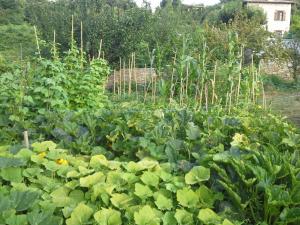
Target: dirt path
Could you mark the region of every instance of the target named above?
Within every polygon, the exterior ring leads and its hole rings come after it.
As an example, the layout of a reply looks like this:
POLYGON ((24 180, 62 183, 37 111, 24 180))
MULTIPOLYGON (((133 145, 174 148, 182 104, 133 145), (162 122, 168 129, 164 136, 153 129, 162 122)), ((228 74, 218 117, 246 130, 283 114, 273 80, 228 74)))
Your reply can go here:
POLYGON ((290 93, 284 92, 269 92, 266 97, 267 99, 267 103, 274 111, 286 116, 298 126, 300 127, 300 92, 294 92, 290 93))

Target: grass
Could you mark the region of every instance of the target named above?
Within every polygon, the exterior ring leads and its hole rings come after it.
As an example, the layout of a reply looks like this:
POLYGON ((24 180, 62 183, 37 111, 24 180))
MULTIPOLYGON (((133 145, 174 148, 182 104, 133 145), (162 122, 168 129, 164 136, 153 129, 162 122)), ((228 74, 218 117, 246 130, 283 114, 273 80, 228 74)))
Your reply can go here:
POLYGON ((266 97, 267 99, 267 103, 272 110, 283 115, 287 117, 298 126, 300 127, 300 91, 295 91, 295 90, 290 92, 284 91, 278 91, 268 92, 266 97))

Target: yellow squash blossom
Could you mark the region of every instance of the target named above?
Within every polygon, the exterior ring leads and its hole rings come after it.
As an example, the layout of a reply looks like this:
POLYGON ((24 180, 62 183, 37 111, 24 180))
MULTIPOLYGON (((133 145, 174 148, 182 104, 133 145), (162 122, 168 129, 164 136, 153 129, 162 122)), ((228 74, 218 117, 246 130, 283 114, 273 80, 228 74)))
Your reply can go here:
POLYGON ((42 152, 38 154, 39 157, 44 158, 45 158, 46 154, 46 152, 42 152))
POLYGON ((62 165, 68 165, 68 161, 64 159, 57 159, 56 162, 57 164, 62 165))

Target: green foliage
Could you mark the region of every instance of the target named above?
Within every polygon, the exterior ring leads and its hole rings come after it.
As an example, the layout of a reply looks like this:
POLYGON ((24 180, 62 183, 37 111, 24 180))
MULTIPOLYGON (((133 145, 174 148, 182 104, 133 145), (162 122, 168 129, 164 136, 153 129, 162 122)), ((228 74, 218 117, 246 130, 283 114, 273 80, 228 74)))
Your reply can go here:
POLYGON ((106 61, 102 59, 94 59, 89 62, 86 62, 75 46, 61 58, 53 52, 53 59, 38 58, 33 65, 19 66, 12 70, 5 73, 0 76, 0 86, 3 91, 0 95, 1 105, 1 117, 6 125, 17 122, 20 127, 27 128, 29 120, 37 114, 44 115, 50 112, 60 112, 68 110, 83 111, 91 110, 96 111, 102 108, 107 99, 104 93, 105 83, 106 78, 110 72, 109 68, 106 61))

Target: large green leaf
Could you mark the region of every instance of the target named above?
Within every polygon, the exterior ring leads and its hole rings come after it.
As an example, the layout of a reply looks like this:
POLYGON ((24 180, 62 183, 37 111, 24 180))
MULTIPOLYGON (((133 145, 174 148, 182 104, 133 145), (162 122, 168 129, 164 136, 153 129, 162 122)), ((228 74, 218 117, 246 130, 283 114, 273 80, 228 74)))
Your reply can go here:
POLYGON ((186 133, 188 141, 189 140, 196 140, 200 138, 200 132, 201 134, 199 127, 192 122, 189 122, 187 126, 186 133))
POLYGON ((25 215, 12 215, 5 220, 6 221, 6 225, 26 225, 28 224, 27 220, 27 216, 25 215))
POLYGON ((185 189, 178 190, 177 193, 177 201, 178 201, 180 205, 190 208, 196 207, 199 201, 198 195, 192 190, 187 188, 183 188, 185 189))
POLYGON ((70 218, 66 220, 66 224, 69 225, 81 225, 86 224, 89 220, 93 213, 93 209, 83 203, 80 203, 74 210, 72 213, 70 218))
POLYGON ((141 179, 145 185, 157 187, 159 183, 159 178, 156 173, 151 172, 147 171, 142 174, 141 179))
POLYGON ((177 209, 175 215, 175 217, 179 225, 194 225, 193 214, 183 209, 177 209))
POLYGON ((35 210, 27 214, 28 220, 30 225, 51 225, 55 224, 56 225, 60 225, 63 223, 63 219, 62 218, 57 216, 53 216, 53 211, 44 211, 40 212, 37 210, 35 210))
POLYGON ((169 211, 165 213, 162 220, 163 220, 163 225, 173 225, 177 223, 175 216, 175 214, 176 213, 172 212, 169 211))
POLYGON ((18 211, 24 211, 30 208, 38 198, 39 197, 39 193, 38 192, 30 191, 18 192, 20 191, 16 191, 11 193, 11 197, 10 198, 13 205, 17 212, 18 211))
POLYGON ((122 193, 124 194, 112 194, 112 196, 110 200, 113 205, 118 208, 121 209, 128 207, 132 205, 131 203, 133 199, 132 197, 128 196, 129 195, 122 193))
POLYGON ((97 169, 98 170, 102 168, 100 167, 108 167, 109 163, 105 156, 103 155, 94 155, 96 156, 92 156, 90 161, 90 165, 93 169, 97 169))
POLYGON ((300 207, 297 207, 293 208, 285 208, 280 215, 281 222, 282 221, 283 221, 285 225, 286 224, 290 223, 299 224, 300 222, 300 207))
POLYGON ((0 157, 0 169, 4 168, 19 167, 26 165, 26 162, 23 160, 18 158, 14 158, 0 157))
POLYGON ((155 205, 156 205, 158 209, 163 210, 171 210, 173 208, 173 204, 172 199, 167 197, 164 195, 159 193, 155 198, 155 205))
POLYGON ((152 196, 153 194, 152 190, 147 186, 145 185, 139 184, 141 183, 136 183, 135 186, 135 191, 134 193, 138 196, 143 199, 145 199, 152 196))
POLYGON ((22 170, 21 168, 17 168, 12 167, 8 168, 5 168, 1 169, 1 176, 4 180, 12 182, 16 182, 18 183, 22 182, 23 179, 22 174, 22 170))
POLYGON ((188 184, 196 184, 196 183, 209 180, 210 176, 210 169, 200 166, 198 166, 191 169, 190 172, 185 175, 185 182, 188 184))
POLYGON ((38 142, 34 143, 31 145, 34 151, 37 152, 43 152, 50 151, 55 149, 57 145, 54 142, 50 141, 47 141, 43 142, 38 142))
POLYGON ((101 225, 121 225, 122 223, 121 217, 121 213, 118 211, 111 209, 101 208, 103 209, 99 211, 94 214, 94 217, 98 224, 101 225))
POLYGON ((201 185, 199 189, 196 192, 196 193, 199 197, 200 202, 203 207, 212 208, 216 200, 222 200, 223 195, 220 193, 214 194, 212 190, 211 190, 207 187, 205 185, 201 185))
POLYGON ((90 187, 95 184, 100 182, 104 182, 105 178, 104 174, 101 172, 97 172, 93 174, 82 178, 80 178, 80 186, 83 187, 90 187))
POLYGON ((221 220, 221 217, 217 215, 214 211, 208 208, 206 209, 201 209, 199 212, 198 216, 199 220, 205 224, 212 225, 216 225, 220 224, 221 220))
POLYGON ((147 205, 143 207, 139 210, 140 211, 134 213, 134 220, 137 225, 160 225, 160 218, 158 215, 158 214, 157 210, 154 209, 147 205))

